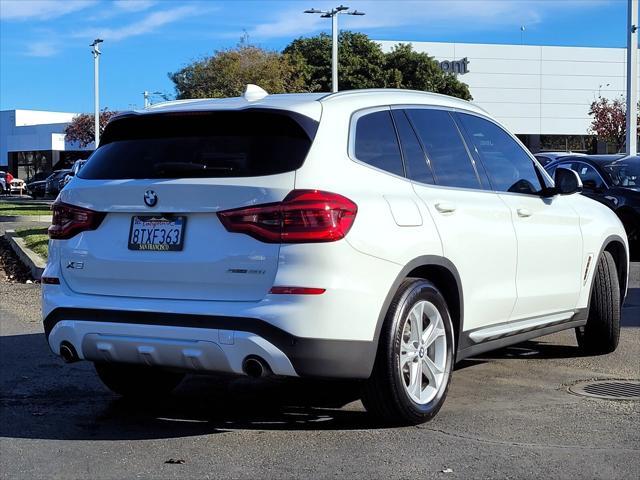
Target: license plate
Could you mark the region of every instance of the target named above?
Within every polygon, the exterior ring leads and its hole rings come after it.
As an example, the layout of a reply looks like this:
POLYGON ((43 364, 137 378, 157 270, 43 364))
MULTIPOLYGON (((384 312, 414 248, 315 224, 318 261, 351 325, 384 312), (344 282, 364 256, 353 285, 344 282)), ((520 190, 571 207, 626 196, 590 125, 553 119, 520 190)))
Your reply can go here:
POLYGON ((186 216, 132 216, 128 245, 129 250, 152 251, 181 251, 183 247, 184 229, 186 222, 186 216))

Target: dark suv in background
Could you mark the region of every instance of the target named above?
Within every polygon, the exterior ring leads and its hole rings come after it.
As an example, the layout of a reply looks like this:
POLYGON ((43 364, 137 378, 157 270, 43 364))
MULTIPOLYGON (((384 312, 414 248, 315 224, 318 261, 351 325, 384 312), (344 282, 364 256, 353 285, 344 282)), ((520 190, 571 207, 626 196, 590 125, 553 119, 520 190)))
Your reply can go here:
POLYGON ((569 168, 577 172, 583 183, 583 194, 606 205, 617 213, 624 226, 629 238, 631 261, 640 261, 640 156, 617 155, 570 155, 561 157, 545 166, 546 170, 553 176, 557 167, 569 168))
POLYGON ((45 196, 56 197, 64 186, 65 177, 73 170, 69 169, 65 169, 63 170, 56 170, 46 179, 45 196))
POLYGON ((568 152, 539 152, 534 155, 540 164, 545 167, 552 162, 561 158, 569 156, 580 156, 585 155, 578 153, 568 152))

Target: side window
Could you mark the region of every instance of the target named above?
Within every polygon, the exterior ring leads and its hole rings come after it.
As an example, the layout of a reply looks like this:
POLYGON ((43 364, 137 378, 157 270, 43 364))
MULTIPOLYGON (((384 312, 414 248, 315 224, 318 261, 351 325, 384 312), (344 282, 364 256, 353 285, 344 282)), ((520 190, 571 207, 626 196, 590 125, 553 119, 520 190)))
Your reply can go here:
POLYGON ((431 109, 407 109, 406 112, 418 135, 430 162, 437 185, 467 188, 481 188, 480 181, 455 123, 447 111, 431 109))
POLYGON ((408 177, 418 182, 429 184, 434 184, 434 179, 423 150, 414 131, 403 110, 392 110, 392 114, 398 133, 400 140, 401 148, 408 177))
POLYGON ((517 144, 513 138, 497 125, 487 120, 473 115, 463 114, 457 114, 484 165, 493 187, 497 191, 517 193, 534 194, 541 190, 541 181, 533 161, 525 151, 517 144))
POLYGON ((585 163, 579 162, 574 162, 572 169, 576 171, 580 177, 582 181, 584 188, 594 190, 607 188, 603 181, 601 177, 595 169, 591 166, 585 163))
POLYGON ((360 161, 397 175, 404 176, 404 170, 397 138, 390 111, 384 110, 364 115, 357 120, 355 131, 355 142, 354 153, 356 158, 360 161))

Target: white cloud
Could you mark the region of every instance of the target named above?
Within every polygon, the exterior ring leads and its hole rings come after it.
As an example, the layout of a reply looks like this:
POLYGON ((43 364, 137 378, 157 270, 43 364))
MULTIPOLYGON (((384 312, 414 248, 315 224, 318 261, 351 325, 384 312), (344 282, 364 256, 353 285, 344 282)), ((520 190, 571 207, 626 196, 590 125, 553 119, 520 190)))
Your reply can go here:
POLYGON ((131 37, 150 33, 165 25, 178 21, 186 17, 197 13, 202 10, 193 5, 187 5, 181 7, 155 12, 149 14, 140 20, 123 26, 114 28, 106 27, 103 28, 97 27, 90 28, 73 34, 75 38, 90 38, 99 37, 105 40, 116 41, 122 40, 131 37))
POLYGON ((257 38, 263 39, 296 36, 326 28, 331 23, 327 24, 327 19, 320 18, 320 15, 303 14, 301 10, 294 11, 288 10, 287 12, 271 22, 260 24, 249 30, 248 32, 250 39, 257 38))
POLYGON ((47 20, 55 18, 80 10, 85 9, 96 3, 96 0, 1 0, 0 11, 0 19, 5 20, 47 20))
POLYGON ((157 3, 155 0, 114 0, 113 3, 116 8, 123 11, 128 12, 134 12, 143 11, 148 9, 157 3))
POLYGON ((59 53, 59 47, 56 43, 49 41, 35 41, 37 42, 30 43, 27 47, 25 54, 32 57, 50 57, 54 56, 59 53))
MULTIPOLYGON (((378 0, 351 0, 348 4, 351 8, 366 12, 365 16, 340 15, 340 28, 357 30, 423 26, 425 31, 462 30, 489 31, 504 27, 538 24, 548 16, 579 8, 583 9, 609 3, 607 0, 564 0, 560 1, 538 0, 414 0, 400 1, 378 0)), ((329 31, 331 27, 329 19, 321 19, 319 15, 302 14, 305 5, 299 4, 295 8, 289 7, 275 15, 272 20, 257 25, 248 31, 251 38, 258 40, 304 35, 323 30, 329 31)), ((316 1, 310 1, 308 5, 321 9, 331 9, 337 2, 316 1)))

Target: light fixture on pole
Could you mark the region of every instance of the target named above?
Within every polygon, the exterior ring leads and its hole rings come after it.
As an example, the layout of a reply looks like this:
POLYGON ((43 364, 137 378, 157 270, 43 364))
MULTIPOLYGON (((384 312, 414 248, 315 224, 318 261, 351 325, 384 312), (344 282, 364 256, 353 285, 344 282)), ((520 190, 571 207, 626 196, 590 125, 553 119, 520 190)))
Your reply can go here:
POLYGON ((332 22, 332 92, 338 92, 338 15, 343 14, 358 16, 366 15, 365 13, 357 10, 349 11, 349 7, 341 5, 330 10, 321 10, 313 8, 304 11, 304 13, 317 14, 321 14, 321 18, 331 18, 332 22))
POLYGON ((157 92, 150 92, 145 90, 143 93, 144 103, 144 107, 145 109, 151 106, 151 97, 157 95, 164 95, 163 92, 155 91, 157 92))
POLYGON ((99 98, 99 57, 102 53, 99 48, 99 44, 104 42, 103 40, 98 38, 91 44, 94 61, 94 140, 95 148, 98 149, 100 134, 100 121, 99 98))
POLYGON ((638 0, 628 0, 628 7, 627 36, 627 80, 626 135, 626 153, 630 155, 637 155, 637 114, 638 110, 637 106, 638 100, 638 60, 637 56, 638 46, 638 0))

